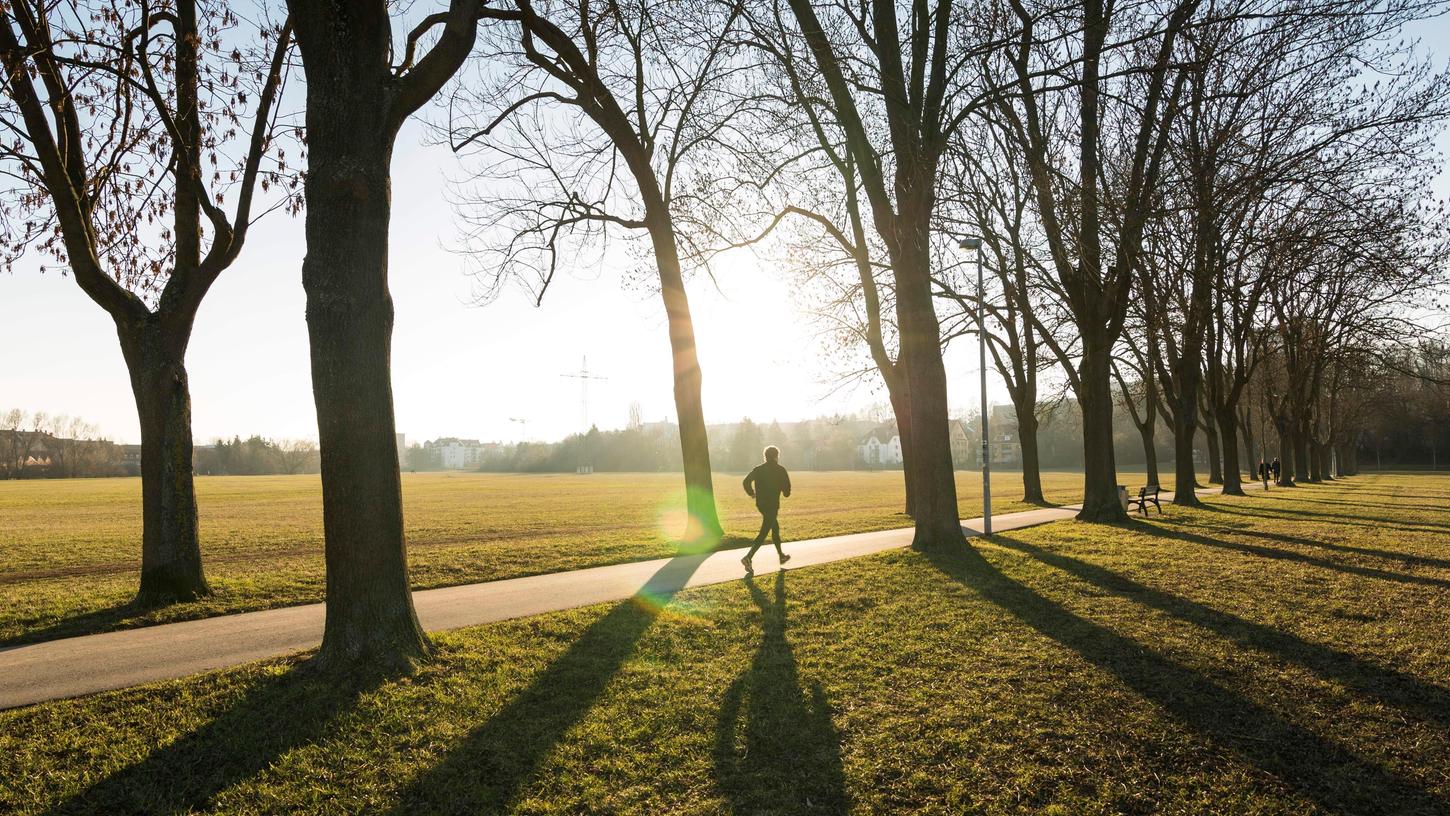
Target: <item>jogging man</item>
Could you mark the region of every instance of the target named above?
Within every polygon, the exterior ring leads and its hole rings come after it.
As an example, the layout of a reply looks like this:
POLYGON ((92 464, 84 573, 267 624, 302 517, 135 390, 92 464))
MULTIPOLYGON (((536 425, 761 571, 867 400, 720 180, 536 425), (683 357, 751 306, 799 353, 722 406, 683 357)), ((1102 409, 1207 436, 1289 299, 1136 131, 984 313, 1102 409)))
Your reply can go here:
POLYGON ((775 547, 782 565, 789 561, 790 556, 782 552, 778 515, 781 496, 790 497, 791 486, 788 472, 778 463, 779 451, 774 445, 764 448, 764 462, 753 469, 744 479, 743 486, 746 493, 754 499, 762 518, 760 531, 748 553, 741 560, 748 575, 753 574, 752 557, 764 542, 768 532, 772 534, 775 547))

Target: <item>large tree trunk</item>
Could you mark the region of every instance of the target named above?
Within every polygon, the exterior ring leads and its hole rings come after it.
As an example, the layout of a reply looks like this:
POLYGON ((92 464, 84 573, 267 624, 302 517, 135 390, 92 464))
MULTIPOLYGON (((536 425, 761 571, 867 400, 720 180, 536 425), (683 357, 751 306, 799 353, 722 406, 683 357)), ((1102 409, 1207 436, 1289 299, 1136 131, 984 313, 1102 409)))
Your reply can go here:
POLYGON ((143 532, 141 581, 135 603, 144 607, 194 599, 211 593, 203 572, 198 533, 198 518, 193 479, 193 446, 189 385, 184 363, 186 338, 180 339, 152 321, 140 326, 120 327, 119 333, 137 407, 141 431, 141 467, 143 502, 143 532))
POLYGON ((320 438, 326 571, 326 624, 316 665, 328 669, 401 668, 429 654, 429 645, 416 618, 409 585, 390 370, 390 347, 394 313, 387 280, 390 213, 390 163, 395 132, 388 113, 392 95, 386 59, 390 32, 386 14, 295 14, 307 81, 308 169, 306 179, 306 254, 303 271, 314 395, 320 438))
POLYGON ((950 444, 947 384, 940 342, 940 329, 931 290, 928 224, 931 207, 927 206, 920 212, 911 212, 905 206, 899 220, 912 228, 901 233, 901 244, 895 260, 896 304, 901 350, 898 364, 903 367, 909 396, 909 422, 911 438, 910 476, 913 492, 915 531, 913 546, 920 548, 944 547, 963 543, 950 444))
POLYGON ((1021 452, 1021 462, 1024 493, 1024 502, 1041 505, 1046 503, 1042 488, 1037 435, 1038 424, 1035 412, 1035 405, 1022 404, 1015 407, 1018 424, 1018 435, 1021 452))
POLYGON ((722 534, 714 497, 708 438, 702 404, 702 372, 699 364, 691 314, 683 279, 673 225, 667 214, 651 218, 649 228, 657 263, 672 352, 674 395, 680 431, 688 519, 683 541, 692 548, 712 546, 718 542, 722 534))
POLYGON ((1086 333, 1083 337, 1083 353, 1079 367, 1080 391, 1078 395, 1082 414, 1084 455, 1084 496, 1082 509, 1076 517, 1080 520, 1094 522, 1126 521, 1127 517, 1118 495, 1113 436, 1113 402, 1111 390, 1111 343, 1086 333))
POLYGON ((1223 461, 1222 470, 1222 495, 1244 495, 1241 478, 1243 470, 1240 465, 1237 435, 1239 430, 1236 413, 1233 408, 1225 409, 1217 412, 1217 421, 1221 437, 1223 461))
POLYGON ((1295 478, 1294 474, 1296 445, 1294 439, 1294 432, 1292 423, 1285 419, 1284 426, 1279 433, 1279 444, 1280 474, 1276 484, 1283 487, 1295 486, 1295 478))

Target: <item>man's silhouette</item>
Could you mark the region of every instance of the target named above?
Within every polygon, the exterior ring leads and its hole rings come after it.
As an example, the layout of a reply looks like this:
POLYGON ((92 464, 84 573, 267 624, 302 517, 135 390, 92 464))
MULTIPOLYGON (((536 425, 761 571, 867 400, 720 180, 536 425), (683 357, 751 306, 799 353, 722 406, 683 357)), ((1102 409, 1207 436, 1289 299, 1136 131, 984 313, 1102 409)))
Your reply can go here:
POLYGON ((748 574, 753 574, 752 557, 764 542, 768 532, 772 534, 775 547, 782 565, 789 561, 790 556, 782 552, 778 516, 781 496, 790 497, 791 486, 788 472, 778 463, 779 451, 774 445, 764 448, 764 462, 756 467, 744 478, 743 485, 746 493, 755 499, 756 505, 762 516, 761 528, 750 550, 741 560, 748 574))

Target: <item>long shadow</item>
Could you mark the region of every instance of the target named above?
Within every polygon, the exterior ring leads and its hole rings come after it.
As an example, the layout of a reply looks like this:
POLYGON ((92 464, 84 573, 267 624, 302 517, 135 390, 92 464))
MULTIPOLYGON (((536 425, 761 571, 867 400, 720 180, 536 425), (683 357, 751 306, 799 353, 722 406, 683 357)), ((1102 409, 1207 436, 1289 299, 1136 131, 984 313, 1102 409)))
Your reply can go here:
MULTIPOLYGON (((56 639, 127 629, 127 621, 141 618, 153 610, 136 606, 132 601, 126 601, 118 604, 84 613, 63 617, 42 628, 26 630, 7 638, 0 639, 0 650, 56 639)), ((145 625, 144 620, 137 625, 145 625)))
POLYGON ((1235 533, 1251 537, 1268 539, 1288 544, 1397 561, 1405 564, 1440 569, 1450 569, 1450 560, 1380 549, 1334 543, 1258 529, 1213 526, 1209 528, 1218 533, 1235 533))
POLYGON ((1279 714, 1102 625, 1079 616, 997 570, 970 547, 950 552, 928 552, 927 557, 940 571, 1011 614, 1042 635, 1070 649, 1223 750, 1231 751, 1265 772, 1283 780, 1329 811, 1366 814, 1450 812, 1450 804, 1389 770, 1357 756, 1336 743, 1282 718, 1279 714))
POLYGON ((1194 544, 1277 560, 1292 561, 1344 573, 1399 583, 1450 589, 1450 580, 1424 576, 1404 574, 1376 568, 1344 563, 1283 549, 1222 540, 1195 533, 1169 525, 1155 526, 1151 534, 1161 537, 1174 539, 1194 544))
POLYGON ((45 811, 48 816, 66 814, 183 813, 206 810, 219 793, 264 771, 286 752, 321 737, 336 718, 354 705, 360 695, 378 686, 385 679, 383 675, 356 675, 339 684, 336 678, 325 678, 295 667, 284 674, 262 678, 246 689, 238 700, 201 727, 151 752, 144 759, 115 771, 45 811))
POLYGON ((1272 653, 1300 665, 1326 679, 1330 679, 1450 728, 1450 690, 1340 650, 1308 641, 1287 632, 1243 618, 1174 594, 1152 588, 1100 566, 1041 548, 1008 536, 996 536, 993 543, 1021 552, 1104 590, 1214 632, 1244 647, 1272 653))
POLYGON ((762 614, 763 636, 750 668, 734 681, 724 696, 716 726, 714 764, 716 779, 734 814, 814 812, 842 813, 850 809, 840 754, 840 737, 833 724, 825 692, 813 681, 808 692, 802 687, 794 654, 786 636, 787 605, 784 570, 775 574, 773 603, 750 577, 746 583, 762 614))
POLYGON ((539 763, 589 711, 659 613, 685 585, 709 554, 678 556, 660 568, 632 598, 622 601, 589 627, 569 648, 491 718, 476 727, 438 764, 418 776, 402 792, 398 803, 390 812, 399 816, 420 813, 505 813, 513 799, 534 774, 539 763))
POLYGON ((1424 521, 1408 523, 1378 516, 1369 516, 1306 510, 1298 510, 1280 507, 1255 507, 1250 511, 1231 509, 1219 504, 1215 509, 1226 514, 1260 517, 1274 517, 1291 520, 1305 518, 1323 523, 1353 523, 1358 525, 1398 531, 1437 534, 1441 534, 1450 529, 1450 525, 1424 521))

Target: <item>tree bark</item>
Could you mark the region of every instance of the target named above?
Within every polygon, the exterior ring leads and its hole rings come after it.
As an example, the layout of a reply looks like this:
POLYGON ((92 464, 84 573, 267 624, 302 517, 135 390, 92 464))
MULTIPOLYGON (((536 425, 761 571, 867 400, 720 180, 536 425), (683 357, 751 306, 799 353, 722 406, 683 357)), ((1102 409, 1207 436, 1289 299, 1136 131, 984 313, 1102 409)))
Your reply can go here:
POLYGON ((204 574, 198 537, 198 517, 193 478, 193 446, 189 384, 184 362, 186 339, 183 329, 169 331, 152 317, 142 324, 117 328, 140 419, 143 508, 142 574, 135 602, 142 608, 195 599, 211 593, 204 574))
POLYGON ((1209 462, 1209 484, 1222 484, 1224 480, 1223 473, 1222 458, 1223 454, 1220 448, 1220 440, 1218 432, 1210 419, 1201 426, 1204 431, 1209 462))
POLYGON ((1022 474, 1024 493, 1024 502, 1034 504, 1045 505, 1046 501, 1042 489, 1037 433, 1038 424, 1034 405, 1016 404, 1015 408, 1018 424, 1018 435, 1022 461, 1022 474))
POLYGON ((1292 437, 1294 452, 1294 465, 1295 481, 1300 482, 1306 482, 1313 481, 1310 468, 1307 423, 1302 423, 1295 428, 1292 437))
POLYGON ((1158 466, 1155 437, 1155 422, 1150 422, 1138 427, 1144 448, 1146 477, 1146 484, 1151 486, 1161 484, 1158 466))
POLYGON ((903 384, 892 384, 893 377, 886 377, 888 395, 897 423, 897 428, 902 448, 903 479, 905 492, 905 514, 914 518, 915 508, 912 474, 913 455, 912 449, 910 401, 903 384))
POLYGON ((1083 352, 1079 369, 1080 390, 1079 401, 1082 414, 1084 454, 1084 501, 1077 519, 1092 522, 1126 521, 1127 517, 1118 495, 1113 437, 1113 401, 1111 391, 1111 343, 1090 334, 1083 334, 1083 352))
POLYGON ((1217 416, 1223 460, 1222 471, 1222 495, 1244 495, 1242 480, 1243 469, 1239 461, 1239 449, 1237 436, 1239 428, 1236 412, 1233 408, 1219 410, 1217 416))
POLYGON ((930 202, 917 202, 921 211, 912 210, 906 201, 897 223, 909 225, 898 234, 898 251, 894 271, 897 284, 896 303, 901 350, 898 364, 903 366, 909 396, 911 449, 909 478, 913 491, 915 532, 912 546, 923 549, 963 544, 950 444, 948 404, 945 369, 941 352, 940 328, 931 289, 929 241, 930 202))
POLYGON ((1197 415, 1199 379, 1197 358, 1190 359, 1186 352, 1180 356, 1174 378, 1175 391, 1171 392, 1174 398, 1173 421, 1175 456, 1175 483, 1173 504, 1184 506, 1201 506, 1196 494, 1197 484, 1193 454, 1195 437, 1198 429, 1197 415))
POLYGON ((390 213, 390 162, 396 131, 391 104, 396 92, 386 63, 391 31, 384 5, 371 11, 307 8, 292 3, 307 80, 308 171, 306 178, 306 256, 302 267, 321 455, 327 608, 323 642, 315 664, 324 669, 402 668, 429 654, 429 645, 416 618, 409 585, 390 370, 390 347, 394 313, 387 280, 390 213))
POLYGON ((702 401, 702 374, 697 353, 691 312, 684 284, 673 225, 667 213, 651 218, 649 228, 661 283, 661 293, 665 307, 673 362, 674 395, 680 431, 688 519, 683 541, 692 548, 712 546, 720 540, 722 533, 714 498, 709 446, 702 401))

